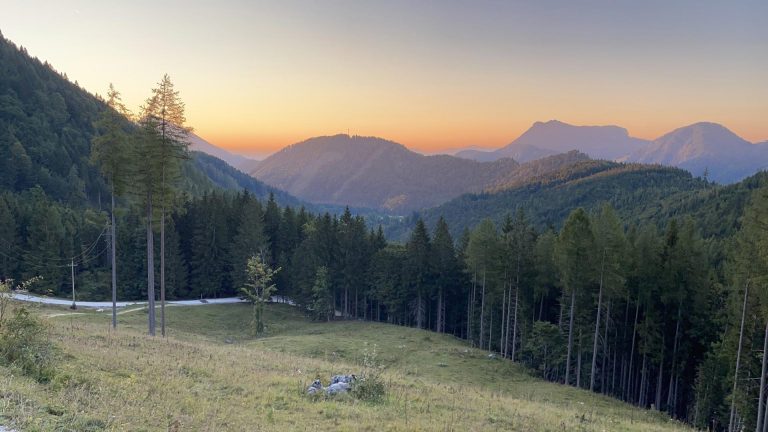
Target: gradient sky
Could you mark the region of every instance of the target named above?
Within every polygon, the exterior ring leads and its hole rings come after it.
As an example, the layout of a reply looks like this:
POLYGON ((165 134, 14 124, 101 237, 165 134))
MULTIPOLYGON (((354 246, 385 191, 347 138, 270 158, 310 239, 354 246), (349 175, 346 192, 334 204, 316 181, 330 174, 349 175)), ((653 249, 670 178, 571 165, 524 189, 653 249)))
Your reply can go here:
POLYGON ((408 1, 290 1, 174 1, 152 0, 114 1, 70 1, 0 0, 0 32, 93 93, 104 94, 112 81, 130 107, 137 108, 164 73, 169 73, 187 106, 188 123, 201 136, 218 146, 249 154, 264 154, 312 136, 345 133, 382 136, 426 153, 466 146, 499 147, 510 142, 537 120, 557 119, 574 124, 616 124, 626 127, 633 136, 649 139, 696 121, 720 122, 750 141, 768 140, 768 1, 651 0, 489 1, 412 0, 408 1))

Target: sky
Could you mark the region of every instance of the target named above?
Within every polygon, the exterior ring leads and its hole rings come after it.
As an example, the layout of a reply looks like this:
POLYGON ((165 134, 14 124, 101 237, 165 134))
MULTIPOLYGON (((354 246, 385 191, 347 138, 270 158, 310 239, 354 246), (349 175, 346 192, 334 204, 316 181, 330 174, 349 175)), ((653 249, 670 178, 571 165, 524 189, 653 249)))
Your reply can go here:
POLYGON ((621 125, 633 136, 652 139, 681 126, 701 121, 719 122, 751 142, 768 140, 768 1, 762 0, 619 0, 547 1, 360 0, 194 1, 156 0, 109 1, 71 0, 0 0, 0 32, 92 93, 105 94, 110 82, 120 91, 127 105, 137 110, 164 74, 169 74, 186 105, 188 125, 209 142, 233 151, 258 157, 313 136, 346 133, 387 138, 426 153, 471 146, 498 148, 512 141, 536 121, 558 120, 577 125, 621 125))

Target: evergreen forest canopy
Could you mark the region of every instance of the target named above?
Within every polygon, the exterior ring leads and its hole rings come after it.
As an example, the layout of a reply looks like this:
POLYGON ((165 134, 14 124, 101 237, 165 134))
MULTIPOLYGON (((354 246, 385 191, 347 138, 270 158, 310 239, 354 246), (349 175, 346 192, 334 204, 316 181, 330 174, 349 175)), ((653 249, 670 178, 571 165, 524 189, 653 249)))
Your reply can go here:
POLYGON ((139 118, 128 121, 114 91, 106 102, 92 96, 3 39, 0 43, 0 256, 0 277, 21 280, 42 277, 30 290, 47 295, 68 296, 70 264, 76 264, 77 295, 95 300, 109 298, 112 264, 116 264, 115 289, 120 300, 154 298, 155 276, 160 275, 161 299, 235 296, 247 281, 246 262, 255 255, 280 271, 275 275, 276 294, 288 296, 314 320, 367 319, 449 333, 500 356, 524 364, 542 378, 598 392, 644 407, 665 411, 700 428, 764 430, 768 333, 767 244, 768 197, 763 173, 731 187, 716 187, 674 170, 591 162, 564 175, 474 199, 499 198, 491 214, 455 224, 434 210, 426 223, 418 216, 402 244, 386 242, 382 228, 372 230, 362 216, 312 212, 206 155, 189 160, 183 140, 183 121, 183 105, 166 78, 155 88, 139 118), (179 117, 163 117, 169 110, 157 109, 163 96, 179 117), (617 191, 634 189, 638 192, 622 196, 617 191), (106 202, 116 194, 114 209, 106 202))

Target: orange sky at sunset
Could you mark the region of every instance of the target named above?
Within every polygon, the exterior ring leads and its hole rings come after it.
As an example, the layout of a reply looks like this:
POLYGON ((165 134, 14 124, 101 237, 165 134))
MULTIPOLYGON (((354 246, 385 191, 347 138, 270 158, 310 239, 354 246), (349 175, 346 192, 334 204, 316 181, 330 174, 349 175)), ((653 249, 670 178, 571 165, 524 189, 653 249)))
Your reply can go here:
POLYGON ((346 133, 387 138, 424 153, 469 146, 500 147, 512 141, 535 122, 556 119, 576 125, 616 124, 627 128, 632 136, 649 139, 697 121, 719 122, 751 142, 768 140, 768 57, 767 2, 751 1, 717 2, 680 1, 676 2, 511 2, 403 1, 381 2, 347 1, 242 2, 234 0, 203 5, 177 1, 98 2, 94 1, 16 2, 0 0, 0 29, 4 36, 53 66, 91 92, 104 94, 112 81, 131 108, 137 108, 164 74, 169 73, 187 106, 188 123, 202 137, 218 146, 258 157, 312 136, 346 133))

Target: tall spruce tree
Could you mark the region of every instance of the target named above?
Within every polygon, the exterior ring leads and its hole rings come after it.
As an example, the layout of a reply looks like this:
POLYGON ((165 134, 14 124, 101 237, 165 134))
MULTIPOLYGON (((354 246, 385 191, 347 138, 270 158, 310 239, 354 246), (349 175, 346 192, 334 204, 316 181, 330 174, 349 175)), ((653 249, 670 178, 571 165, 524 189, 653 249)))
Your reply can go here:
POLYGON ((112 329, 117 329, 117 274, 116 251, 117 245, 115 207, 115 196, 123 193, 128 175, 127 171, 130 167, 128 150, 129 136, 126 130, 132 115, 123 103, 119 92, 110 84, 107 96, 107 106, 94 124, 99 134, 92 139, 91 160, 98 165, 103 175, 107 180, 111 190, 110 225, 111 263, 112 304, 112 329))
POLYGON ((440 218, 437 223, 433 237, 431 253, 435 278, 437 302, 435 324, 435 331, 439 333, 445 332, 446 326, 446 293, 452 291, 459 281, 460 270, 455 251, 453 241, 450 234, 448 226, 444 219, 440 218))
MULTIPOLYGON (((595 244, 594 262, 599 264, 599 283, 597 309, 595 317, 595 329, 593 339, 592 361, 590 376, 590 390, 594 392, 596 381, 599 335, 604 301, 607 305, 605 324, 605 336, 608 333, 610 314, 610 306, 612 299, 619 297, 623 290, 625 279, 624 273, 625 269, 626 243, 622 226, 614 210, 609 204, 605 204, 593 220, 593 225, 595 244)), ((604 336, 603 345, 607 348, 608 341, 604 336)))
POLYGON ((578 208, 569 215, 558 238, 556 249, 557 264, 565 294, 570 294, 569 308, 568 345, 566 357, 565 384, 570 384, 576 313, 576 305, 578 298, 593 279, 593 263, 594 239, 589 218, 583 208, 578 208))
POLYGON ((407 257, 406 269, 407 279, 410 286, 415 297, 415 302, 413 310, 417 328, 424 328, 424 324, 426 311, 426 298, 430 297, 430 293, 432 279, 431 242, 425 225, 423 220, 419 219, 409 240, 406 245, 407 257))
POLYGON ((161 335, 165 337, 165 255, 165 231, 166 215, 173 204, 181 169, 181 161, 189 158, 188 149, 188 134, 193 130, 185 125, 185 105, 179 96, 179 92, 175 90, 170 78, 167 73, 152 91, 152 95, 146 102, 142 115, 153 119, 154 132, 156 136, 154 141, 158 146, 155 163, 159 170, 159 180, 158 197, 161 208, 160 213, 160 290, 161 312, 161 335))

